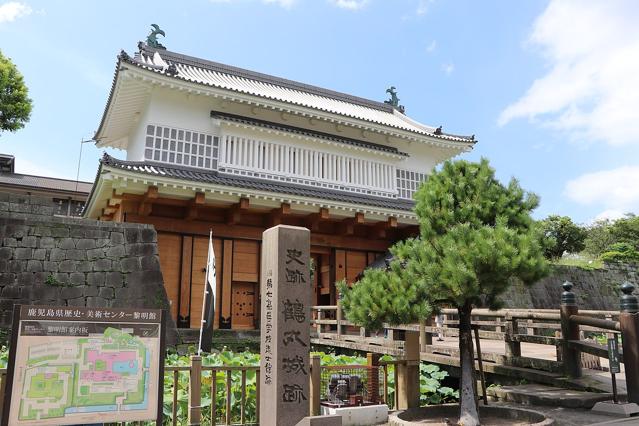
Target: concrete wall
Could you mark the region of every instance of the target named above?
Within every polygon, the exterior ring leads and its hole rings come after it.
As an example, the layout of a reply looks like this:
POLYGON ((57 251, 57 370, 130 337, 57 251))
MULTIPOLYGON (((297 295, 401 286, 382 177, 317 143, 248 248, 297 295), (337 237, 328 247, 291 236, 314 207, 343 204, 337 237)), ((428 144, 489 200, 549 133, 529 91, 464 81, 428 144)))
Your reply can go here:
MULTIPOLYGON (((68 306, 107 307, 141 307, 161 309, 168 309, 168 300, 164 289, 158 254, 156 232, 151 225, 104 222, 86 219, 53 217, 54 207, 49 200, 33 196, 0 193, 0 327, 10 327, 13 304, 34 304, 68 306)), ((170 322, 169 341, 174 337, 174 325, 170 322)))
POLYGON ((505 308, 523 308, 552 309, 560 307, 561 284, 567 280, 574 284, 574 291, 580 309, 607 310, 619 310, 620 284, 627 280, 637 286, 639 277, 637 265, 607 264, 603 269, 589 270, 572 266, 554 266, 550 275, 531 286, 527 288, 520 283, 514 284, 504 296, 505 308))

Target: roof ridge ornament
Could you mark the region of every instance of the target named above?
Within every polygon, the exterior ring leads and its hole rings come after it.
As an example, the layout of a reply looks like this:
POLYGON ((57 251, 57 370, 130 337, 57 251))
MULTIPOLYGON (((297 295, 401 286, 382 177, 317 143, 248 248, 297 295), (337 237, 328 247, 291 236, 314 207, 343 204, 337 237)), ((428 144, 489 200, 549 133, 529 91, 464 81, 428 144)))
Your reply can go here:
POLYGON ((146 42, 147 46, 157 49, 161 49, 166 50, 166 47, 159 42, 157 38, 158 35, 165 37, 165 32, 156 24, 151 24, 152 29, 150 33, 147 37, 146 42))
POLYGON ((386 93, 389 93, 391 98, 383 102, 386 104, 388 104, 397 109, 403 114, 405 112, 405 108, 404 106, 399 104, 400 99, 398 98, 396 88, 395 86, 390 86, 386 91, 386 93))

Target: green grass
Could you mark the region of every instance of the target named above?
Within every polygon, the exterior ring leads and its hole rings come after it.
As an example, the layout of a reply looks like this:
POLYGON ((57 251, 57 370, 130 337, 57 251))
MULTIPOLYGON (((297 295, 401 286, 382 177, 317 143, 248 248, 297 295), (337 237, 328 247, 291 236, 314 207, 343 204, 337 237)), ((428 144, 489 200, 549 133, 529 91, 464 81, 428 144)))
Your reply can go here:
POLYGON ((559 258, 561 259, 554 260, 552 264, 567 266, 573 266, 578 267, 583 269, 592 270, 602 269, 604 266, 603 262, 599 259, 575 258, 559 258))

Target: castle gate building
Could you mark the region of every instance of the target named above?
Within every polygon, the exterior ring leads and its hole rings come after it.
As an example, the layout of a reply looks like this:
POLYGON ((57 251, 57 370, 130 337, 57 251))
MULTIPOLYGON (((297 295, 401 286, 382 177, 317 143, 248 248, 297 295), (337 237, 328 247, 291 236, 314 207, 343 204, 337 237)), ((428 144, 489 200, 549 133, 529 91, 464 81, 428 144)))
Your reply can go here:
POLYGON ((123 51, 118 57, 112 89, 95 139, 98 147, 118 148, 124 152, 120 159, 104 154, 85 211, 85 216, 108 221, 150 223, 157 229, 160 261, 172 314, 179 327, 198 328, 200 321, 209 230, 213 232, 217 274, 216 327, 239 330, 258 328, 260 245, 263 230, 278 224, 304 226, 311 230, 314 305, 336 304, 335 282, 344 279, 350 282, 397 240, 418 234, 411 196, 436 164, 473 148, 474 138, 443 133, 441 129, 423 125, 405 115, 393 88, 389 102, 379 102, 176 53, 142 43, 132 57, 123 51))

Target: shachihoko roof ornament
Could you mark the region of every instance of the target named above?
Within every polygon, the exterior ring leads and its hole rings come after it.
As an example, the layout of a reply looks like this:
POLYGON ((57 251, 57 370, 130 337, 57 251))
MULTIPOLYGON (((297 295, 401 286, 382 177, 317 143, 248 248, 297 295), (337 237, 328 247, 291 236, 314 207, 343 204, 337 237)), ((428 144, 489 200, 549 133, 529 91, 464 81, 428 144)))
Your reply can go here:
POLYGON ((396 88, 395 86, 392 86, 386 90, 386 93, 389 93, 391 97, 389 100, 384 101, 384 103, 388 104, 399 110, 402 114, 406 111, 404 106, 399 104, 400 99, 398 98, 396 88))
POLYGON ((165 32, 156 24, 151 24, 152 29, 150 33, 147 37, 146 44, 150 47, 158 49, 162 49, 166 50, 166 47, 161 44, 157 39, 158 34, 165 37, 165 32))

